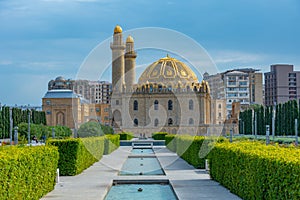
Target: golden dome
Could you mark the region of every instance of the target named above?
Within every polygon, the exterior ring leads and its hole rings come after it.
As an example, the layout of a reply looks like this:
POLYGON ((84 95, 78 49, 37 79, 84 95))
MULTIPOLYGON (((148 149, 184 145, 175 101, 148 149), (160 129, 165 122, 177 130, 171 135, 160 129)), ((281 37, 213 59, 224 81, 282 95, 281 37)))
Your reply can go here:
POLYGON ((182 62, 174 58, 170 58, 168 54, 167 57, 162 58, 148 66, 144 71, 140 77, 138 83, 139 84, 143 84, 147 83, 147 81, 150 83, 159 83, 165 85, 173 84, 177 84, 180 80, 181 83, 191 83, 198 82, 198 79, 194 72, 185 64, 182 62))
POLYGON ((114 29, 114 34, 121 33, 122 33, 122 29, 118 24, 114 29))
POLYGON ((126 40, 126 43, 134 43, 134 41, 131 35, 129 35, 126 40))

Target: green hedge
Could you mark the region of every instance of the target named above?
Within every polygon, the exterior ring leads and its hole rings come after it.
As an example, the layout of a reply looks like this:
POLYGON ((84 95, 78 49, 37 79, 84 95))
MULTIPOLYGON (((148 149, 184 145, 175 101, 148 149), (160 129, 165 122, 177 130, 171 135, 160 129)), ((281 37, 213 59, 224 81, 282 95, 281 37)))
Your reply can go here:
POLYGON ((165 144, 168 149, 174 152, 176 152, 176 138, 175 140, 176 135, 174 134, 168 134, 170 135, 166 135, 165 138, 165 144))
POLYGON ((46 145, 52 145, 58 147, 59 155, 60 155, 58 165, 59 170, 60 168, 60 175, 75 175, 80 173, 87 168, 97 161, 101 159, 104 152, 104 143, 105 139, 103 135, 102 137, 80 138, 73 139, 55 140, 49 140, 46 145))
POLYGON ((104 153, 105 155, 109 154, 115 150, 120 146, 120 135, 105 135, 105 144, 104 153))
POLYGON ((120 140, 130 140, 134 137, 133 134, 134 133, 128 132, 121 132, 123 133, 119 133, 120 137, 120 140))
POLYGON ((209 157, 211 177, 244 199, 300 199, 300 161, 299 157, 300 153, 300 149, 292 148, 284 148, 277 146, 266 145, 258 142, 251 142, 224 143, 216 144, 215 148, 210 153, 209 157))
POLYGON ((169 134, 166 132, 154 132, 156 133, 152 133, 152 138, 155 140, 165 140, 165 136, 169 134))
POLYGON ((0 199, 40 199, 41 197, 54 189, 55 183, 56 171, 58 163, 59 156, 58 151, 56 147, 38 146, 33 147, 6 147, 0 148, 0 194, 0 199))
POLYGON ((174 135, 170 134, 165 136, 166 144, 167 148, 174 152, 175 152, 183 159, 196 168, 205 168, 205 158, 206 160, 208 154, 213 147, 213 144, 217 142, 222 142, 227 139, 220 137, 207 137, 201 136, 179 135, 174 135))

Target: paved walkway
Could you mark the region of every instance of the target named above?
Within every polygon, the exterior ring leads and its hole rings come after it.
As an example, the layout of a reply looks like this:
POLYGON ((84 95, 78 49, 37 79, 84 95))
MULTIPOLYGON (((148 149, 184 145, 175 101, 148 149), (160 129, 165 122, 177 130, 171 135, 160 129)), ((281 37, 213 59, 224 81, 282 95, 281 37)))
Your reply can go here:
POLYGON ((109 155, 104 155, 102 159, 86 170, 82 173, 76 176, 60 177, 60 182, 56 185, 54 190, 41 199, 46 200, 54 199, 65 200, 77 200, 81 199, 94 200, 104 199, 105 196, 112 184, 113 180, 128 180, 126 179, 135 180, 140 179, 147 180, 145 179, 154 180, 164 180, 169 179, 179 199, 186 200, 193 200, 206 199, 212 200, 216 199, 229 200, 241 199, 216 182, 210 179, 208 174, 203 170, 195 169, 175 154, 164 147, 154 147, 156 155, 165 171, 166 176, 118 176, 118 173, 131 151, 131 147, 121 147, 109 155))

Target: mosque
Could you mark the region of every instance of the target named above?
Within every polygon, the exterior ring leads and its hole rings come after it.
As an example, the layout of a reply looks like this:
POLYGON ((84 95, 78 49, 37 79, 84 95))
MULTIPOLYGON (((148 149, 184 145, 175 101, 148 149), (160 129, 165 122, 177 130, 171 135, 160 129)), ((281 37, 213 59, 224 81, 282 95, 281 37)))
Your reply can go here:
POLYGON ((177 134, 187 134, 201 135, 207 133, 207 130, 211 123, 211 100, 209 84, 205 81, 199 81, 195 73, 184 63, 168 55, 154 62, 147 67, 138 79, 138 83, 135 83, 135 73, 137 53, 134 48, 134 40, 132 36, 127 36, 125 44, 123 41, 123 35, 121 26, 116 26, 114 30, 113 39, 110 46, 112 53, 112 84, 111 107, 111 122, 116 132, 132 132, 136 135, 144 134, 149 137, 153 132, 167 132, 177 134))

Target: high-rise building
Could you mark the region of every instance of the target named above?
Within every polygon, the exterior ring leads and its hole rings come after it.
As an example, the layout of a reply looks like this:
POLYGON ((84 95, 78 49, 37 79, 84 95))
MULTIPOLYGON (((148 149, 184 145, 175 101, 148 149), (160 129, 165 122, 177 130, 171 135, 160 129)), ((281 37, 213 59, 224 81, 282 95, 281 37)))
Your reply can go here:
POLYGON ((73 90, 75 93, 80 95, 91 103, 100 104, 110 104, 110 97, 112 85, 109 82, 105 81, 100 81, 78 80, 65 79, 61 75, 54 80, 49 81, 48 86, 48 90, 61 89, 66 89, 73 90))
POLYGON ((225 72, 212 75, 204 74, 204 78, 209 84, 211 91, 211 95, 212 99, 221 99, 226 100, 227 119, 231 117, 232 103, 236 102, 240 102, 241 108, 247 107, 251 104, 263 104, 263 98, 262 73, 257 72, 258 70, 250 68, 245 68, 243 69, 239 69, 229 70, 225 72))
POLYGON ((270 106, 281 103, 287 102, 287 101, 300 98, 300 72, 298 71, 294 71, 294 67, 293 65, 281 64, 270 65, 270 72, 264 73, 265 81, 265 105, 270 106))

